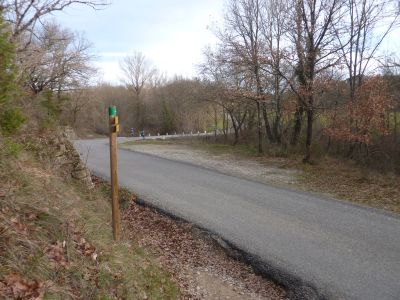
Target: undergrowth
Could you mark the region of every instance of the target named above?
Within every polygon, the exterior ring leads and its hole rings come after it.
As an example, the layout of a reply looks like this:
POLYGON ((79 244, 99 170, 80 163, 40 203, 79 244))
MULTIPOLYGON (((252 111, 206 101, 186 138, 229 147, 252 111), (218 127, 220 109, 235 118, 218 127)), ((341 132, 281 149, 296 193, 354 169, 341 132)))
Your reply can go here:
POLYGON ((107 188, 99 184, 92 190, 80 183, 58 177, 51 169, 44 169, 31 150, 35 148, 31 145, 27 147, 11 139, 6 140, 2 138, 0 144, 0 298, 13 299, 173 299, 179 297, 179 291, 166 272, 161 269, 157 260, 145 249, 126 238, 117 243, 113 241, 110 221, 111 211, 107 188))

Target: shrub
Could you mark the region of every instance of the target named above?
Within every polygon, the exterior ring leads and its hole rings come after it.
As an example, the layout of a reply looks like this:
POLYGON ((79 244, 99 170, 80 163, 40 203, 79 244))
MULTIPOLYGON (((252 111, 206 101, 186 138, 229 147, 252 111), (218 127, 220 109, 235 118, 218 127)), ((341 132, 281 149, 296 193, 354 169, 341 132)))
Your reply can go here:
POLYGON ((17 132, 20 127, 25 121, 25 117, 24 117, 19 109, 15 107, 10 107, 0 113, 0 125, 1 131, 3 135, 11 135, 17 132))
POLYGON ((0 9, 0 130, 3 134, 8 135, 15 133, 25 120, 20 111, 15 106, 15 98, 16 100, 18 90, 16 82, 16 69, 14 61, 15 58, 14 53, 14 46, 10 40, 10 34, 2 16, 2 12, 0 9))

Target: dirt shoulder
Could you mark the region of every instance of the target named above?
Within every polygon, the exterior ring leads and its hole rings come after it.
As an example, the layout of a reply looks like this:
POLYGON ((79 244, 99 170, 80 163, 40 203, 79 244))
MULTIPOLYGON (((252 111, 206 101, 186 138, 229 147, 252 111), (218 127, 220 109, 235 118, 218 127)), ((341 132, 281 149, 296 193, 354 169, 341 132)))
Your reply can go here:
POLYGON ((393 174, 383 174, 375 171, 363 169, 350 160, 341 160, 329 157, 321 158, 316 165, 306 165, 301 163, 301 158, 297 157, 286 158, 278 157, 272 157, 267 155, 259 156, 247 148, 235 147, 225 145, 192 141, 177 140, 161 141, 141 141, 124 143, 119 146, 124 149, 150 154, 166 158, 189 163, 217 170, 224 173, 276 186, 315 192, 331 197, 397 213, 400 213, 400 177, 393 174))

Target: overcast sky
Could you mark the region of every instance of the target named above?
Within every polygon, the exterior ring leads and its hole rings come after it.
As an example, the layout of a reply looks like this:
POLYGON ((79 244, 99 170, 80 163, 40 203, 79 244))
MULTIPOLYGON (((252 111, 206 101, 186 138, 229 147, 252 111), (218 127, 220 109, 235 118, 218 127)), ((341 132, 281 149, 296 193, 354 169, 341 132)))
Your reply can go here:
POLYGON ((98 57, 96 63, 101 73, 99 77, 104 81, 118 83, 122 75, 119 66, 119 62, 123 57, 136 51, 142 51, 160 71, 166 72, 168 76, 178 75, 189 76, 197 75, 195 65, 201 61, 202 51, 207 44, 213 44, 216 40, 209 27, 218 22, 221 18, 224 0, 113 0, 111 5, 105 9, 98 11, 82 6, 76 6, 56 15, 57 21, 70 29, 84 33, 87 39, 93 43, 93 51, 98 57))
MULTIPOLYGON (((104 9, 96 11, 88 7, 76 5, 54 16, 59 23, 75 31, 83 33, 89 41, 93 43, 93 52, 97 57, 95 63, 99 70, 99 80, 115 84, 119 83, 122 76, 119 64, 123 57, 137 51, 144 53, 154 66, 171 77, 175 75, 182 75, 186 77, 196 76, 196 65, 202 60, 202 52, 205 46, 216 42, 216 38, 209 28, 217 26, 221 22, 225 0, 112 0, 112 4, 104 9)), ((388 36, 381 48, 382 52, 389 54, 394 52, 399 54, 400 42, 400 30, 396 30, 388 36)))

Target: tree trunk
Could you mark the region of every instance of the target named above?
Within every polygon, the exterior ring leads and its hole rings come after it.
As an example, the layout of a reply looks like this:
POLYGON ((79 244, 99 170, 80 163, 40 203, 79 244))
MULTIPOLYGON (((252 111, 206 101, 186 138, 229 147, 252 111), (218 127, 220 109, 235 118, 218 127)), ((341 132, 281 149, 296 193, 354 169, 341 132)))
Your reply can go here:
POLYGON ((78 112, 75 107, 73 111, 73 117, 72 126, 75 130, 76 128, 77 116, 78 112))
POLYGON ((246 110, 241 118, 239 118, 238 125, 238 129, 240 133, 242 130, 243 125, 247 115, 247 110, 246 110))
POLYGON ((331 138, 329 135, 327 144, 326 148, 326 152, 329 153, 331 148, 331 138))
MULTIPOLYGON (((274 95, 275 103, 275 110, 276 114, 273 125, 273 132, 275 137, 276 143, 281 144, 281 113, 281 96, 280 77, 279 73, 280 67, 280 60, 278 57, 278 60, 275 69, 279 71, 274 75, 275 79, 274 95)), ((278 50, 279 48, 279 38, 278 40, 278 50)), ((279 53, 278 56, 279 57, 279 53)))
POLYGON ((281 136, 281 118, 280 113, 277 113, 275 117, 275 118, 273 126, 273 131, 275 138, 276 142, 279 144, 281 144, 282 141, 281 136))
POLYGON ((350 142, 350 146, 346 156, 351 159, 355 158, 353 157, 355 156, 353 156, 356 144, 354 142, 350 142))
POLYGON ((397 112, 398 114, 397 110, 394 110, 394 139, 396 143, 397 140, 397 112))
POLYGON ((253 108, 253 107, 249 108, 248 107, 249 114, 249 118, 248 116, 247 121, 245 129, 250 130, 248 131, 252 131, 254 127, 255 111, 253 108))
POLYGON ((234 139, 233 146, 237 145, 237 144, 239 140, 239 128, 237 123, 233 115, 233 114, 230 113, 231 121, 232 121, 232 125, 234 129, 234 139))
POLYGON ((292 136, 291 143, 292 146, 296 146, 298 142, 299 136, 301 132, 304 109, 302 105, 300 103, 296 110, 294 116, 294 127, 292 136))
POLYGON ((312 100, 310 100, 309 106, 307 109, 307 127, 306 146, 306 152, 305 156, 303 160, 304 163, 310 163, 311 157, 311 147, 313 131, 313 125, 314 111, 312 105, 312 100))
POLYGON ((227 138, 227 132, 226 123, 225 119, 226 119, 225 109, 223 107, 223 128, 222 128, 224 136, 225 142, 227 138))
POLYGON ((217 109, 214 105, 214 138, 216 141, 217 137, 217 132, 218 120, 217 109))
POLYGON ((262 132, 261 115, 261 110, 260 103, 261 102, 257 101, 257 121, 258 139, 258 152, 259 154, 263 153, 262 140, 262 132))
POLYGON ((267 110, 265 103, 262 103, 262 109, 265 126, 266 132, 267 137, 270 143, 274 143, 275 141, 275 139, 270 126, 268 117, 267 110))

